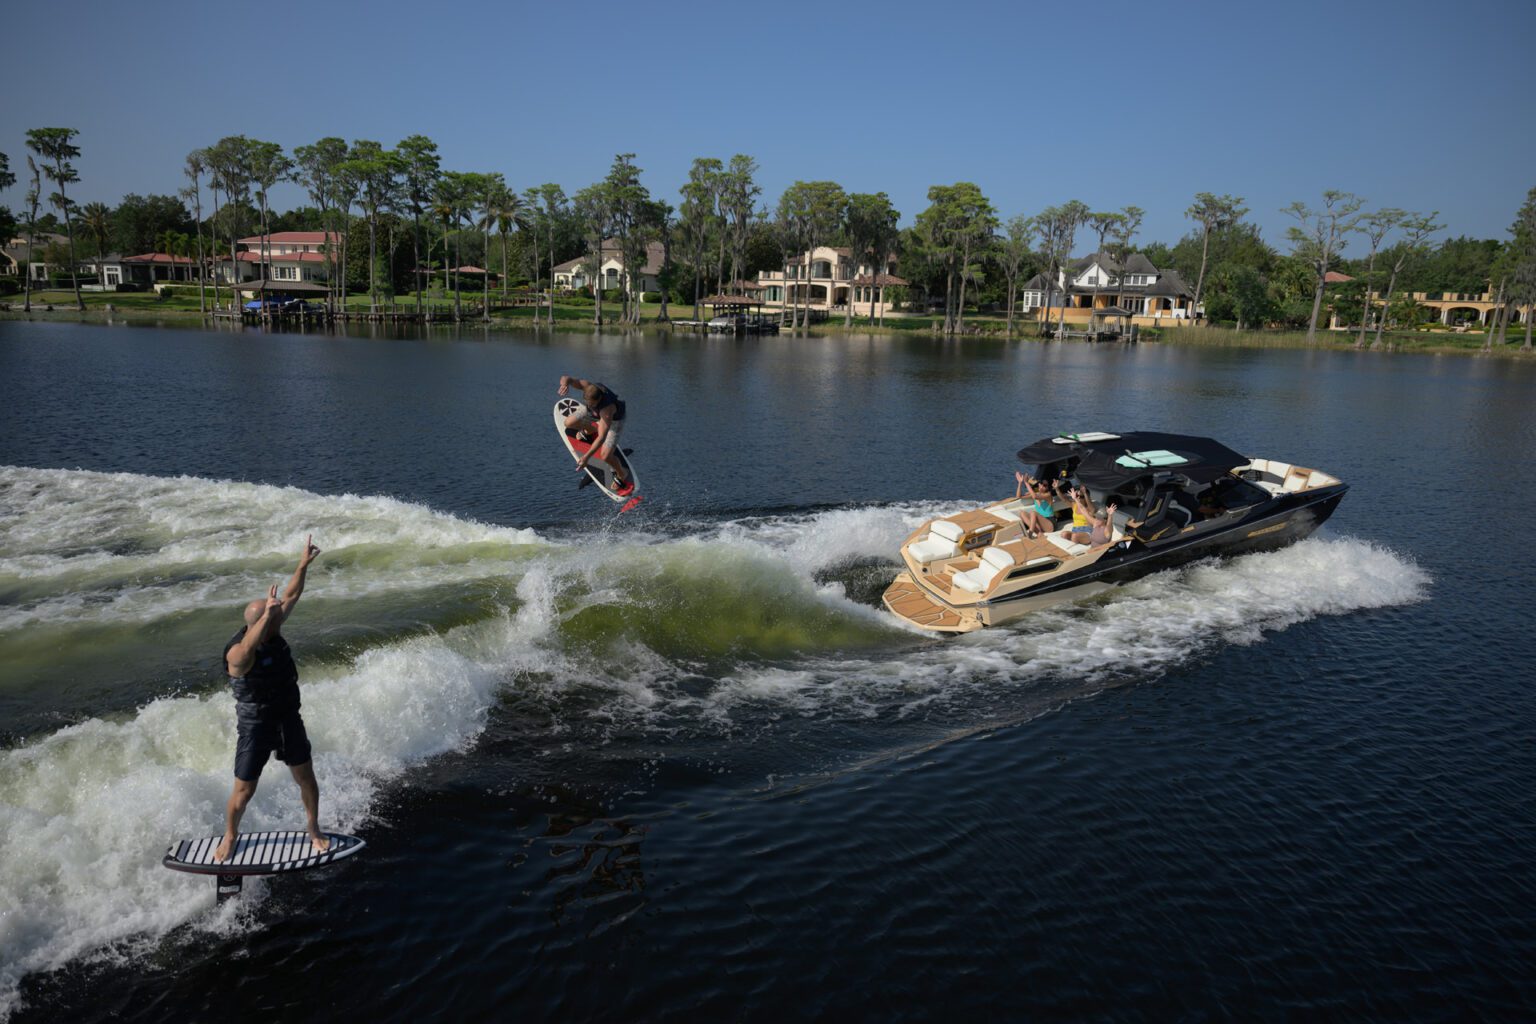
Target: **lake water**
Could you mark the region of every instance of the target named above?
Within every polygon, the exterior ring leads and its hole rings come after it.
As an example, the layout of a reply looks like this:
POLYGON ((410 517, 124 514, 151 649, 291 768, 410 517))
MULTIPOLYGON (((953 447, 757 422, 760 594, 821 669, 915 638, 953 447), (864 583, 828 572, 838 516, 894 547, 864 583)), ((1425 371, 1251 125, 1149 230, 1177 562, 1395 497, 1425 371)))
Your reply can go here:
MULTIPOLYGON (((846 337, 818 339, 461 331, 371 337, 0 322, 0 1020, 284 1019, 350 1010, 451 1019, 1283 1018, 1525 1018, 1536 1012, 1536 698, 1531 621, 1536 589, 1528 511, 1536 501, 1536 365, 1472 358, 846 337), (899 629, 877 603, 904 535, 927 517, 1012 493, 1015 449, 1061 430, 1143 428, 1211 435, 1247 452, 1328 470, 1353 488, 1317 536, 1282 552, 1196 565, 1004 628, 946 641, 899 629), (333 869, 257 882, 215 911, 211 881, 163 871, 158 859, 172 837, 217 832, 229 788, 235 715, 218 657, 246 602, 286 577, 308 531, 324 550, 291 624, 327 828, 363 835, 369 850, 333 869), (626 399, 645 504, 626 517, 578 479, 548 423, 560 373, 604 380, 626 399)), ((297 790, 274 763, 245 818, 249 830, 299 825, 297 790)))

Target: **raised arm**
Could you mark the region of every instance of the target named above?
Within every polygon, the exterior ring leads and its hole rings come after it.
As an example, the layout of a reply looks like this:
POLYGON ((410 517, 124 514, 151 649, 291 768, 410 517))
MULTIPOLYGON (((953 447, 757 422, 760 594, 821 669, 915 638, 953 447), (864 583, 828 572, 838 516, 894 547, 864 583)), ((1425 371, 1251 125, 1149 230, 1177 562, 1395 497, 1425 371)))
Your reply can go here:
POLYGON ((1096 511, 1091 498, 1085 487, 1071 490, 1072 499, 1087 520, 1092 521, 1096 511))
POLYGON ((232 676, 244 676, 254 662, 255 650, 264 642, 268 635, 282 620, 281 602, 277 596, 277 586, 273 585, 270 589, 262 614, 254 624, 248 627, 242 640, 230 648, 226 656, 226 670, 232 676))
POLYGON ((1017 483, 1014 498, 1016 500, 1022 497, 1023 490, 1025 483, 1025 475, 1019 470, 1014 473, 1017 483))
POLYGON ((575 385, 579 389, 585 389, 589 384, 589 382, 581 378, 569 375, 562 375, 558 390, 559 395, 565 395, 571 385, 575 385))
POLYGON ((308 535, 297 567, 286 586, 281 604, 281 618, 287 619, 303 592, 309 564, 320 554, 320 550, 312 542, 312 535, 308 535))

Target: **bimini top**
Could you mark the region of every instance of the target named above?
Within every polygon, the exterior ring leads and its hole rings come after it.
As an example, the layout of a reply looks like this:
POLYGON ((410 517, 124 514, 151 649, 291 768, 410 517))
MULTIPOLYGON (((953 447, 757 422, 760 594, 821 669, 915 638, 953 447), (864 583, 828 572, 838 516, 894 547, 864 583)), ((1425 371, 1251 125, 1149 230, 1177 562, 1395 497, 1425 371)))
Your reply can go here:
POLYGON ((1149 474, 1161 472, 1181 475, 1196 483, 1208 483, 1249 462, 1249 458, 1211 438, 1155 432, 1134 432, 1119 434, 1095 432, 1045 438, 1018 451, 1018 458, 1027 464, 1041 466, 1076 458, 1075 474, 1082 483, 1099 489, 1110 490, 1149 474))

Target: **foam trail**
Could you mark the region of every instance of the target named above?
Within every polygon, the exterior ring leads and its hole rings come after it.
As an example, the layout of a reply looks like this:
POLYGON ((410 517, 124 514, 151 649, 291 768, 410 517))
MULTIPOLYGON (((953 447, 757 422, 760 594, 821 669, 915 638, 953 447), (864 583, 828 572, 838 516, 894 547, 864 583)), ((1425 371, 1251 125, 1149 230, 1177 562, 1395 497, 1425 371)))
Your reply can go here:
MULTIPOLYGON (((229 791, 235 718, 226 693, 212 696, 156 699, 126 721, 91 720, 0 755, 0 1015, 15 1009, 17 983, 26 973, 56 968, 84 955, 142 935, 159 936, 207 911, 211 900, 209 879, 167 872, 158 860, 172 838, 216 832, 229 791)), ((452 650, 453 637, 413 641, 367 651, 343 672, 305 678, 305 719, 316 748, 314 763, 322 788, 322 825, 349 832, 365 822, 380 786, 426 758, 472 743, 503 680, 501 671, 452 650)), ((280 764, 272 762, 241 826, 250 831, 291 827, 300 812, 297 790, 280 764)))
MULTIPOLYGON (((770 734, 784 713, 813 718, 908 716, 940 703, 970 722, 998 695, 1057 679, 1089 692, 1130 665, 1154 674, 1218 643, 1248 643, 1307 618, 1420 600, 1429 583, 1422 570, 1385 549, 1357 539, 1313 539, 1282 551, 1196 565, 1144 580, 1083 605, 1044 612, 1013 626, 941 641, 905 631, 880 610, 850 599, 836 570, 853 563, 886 561, 917 524, 966 502, 874 506, 679 524, 670 532, 626 530, 572 545, 460 519, 403 502, 218 481, 0 468, 0 652, 43 629, 58 629, 62 646, 93 629, 149 622, 166 628, 209 603, 243 599, 255 583, 291 568, 298 541, 311 529, 325 546, 300 625, 316 630, 333 603, 362 615, 487 585, 493 594, 465 623, 411 639, 367 634, 336 664, 303 658, 305 715, 314 739, 325 827, 356 831, 367 822, 381 786, 435 755, 474 744, 491 708, 510 689, 551 725, 553 747, 578 734, 584 747, 639 734, 718 739, 750 726, 770 734)), ((228 791, 235 725, 227 693, 158 698, 119 719, 93 718, 0 753, 0 1019, 14 1009, 19 979, 127 943, 153 940, 190 921, 209 922, 210 883, 161 869, 158 858, 171 838, 215 831, 228 791)), ((248 829, 290 827, 299 811, 296 790, 280 766, 273 764, 246 818, 248 829)), ((151 696, 169 692, 158 678, 129 681, 151 696)), ((187 631, 199 650, 210 642, 199 619, 187 631)))
POLYGON ((1270 633, 1316 617, 1416 602, 1425 598, 1430 578, 1420 567, 1379 546, 1355 538, 1312 539, 1282 550, 1196 564, 1137 581, 1085 605, 1049 609, 1009 626, 930 644, 896 658, 811 658, 792 668, 745 666, 727 676, 710 696, 709 713, 719 716, 764 701, 810 713, 826 713, 832 706, 857 716, 898 700, 904 713, 933 700, 963 703, 978 691, 1024 685, 1050 678, 1089 680, 1135 671, 1139 677, 1167 669, 1217 642, 1250 644, 1270 633))
POLYGON ((425 507, 381 497, 323 496, 295 488, 198 479, 0 467, 0 595, 0 634, 34 626, 139 625, 217 604, 239 604, 291 570, 303 537, 312 532, 327 550, 314 572, 326 578, 326 599, 365 597, 381 592, 458 583, 509 569, 523 553, 547 545, 534 531, 500 528, 447 516, 425 507))

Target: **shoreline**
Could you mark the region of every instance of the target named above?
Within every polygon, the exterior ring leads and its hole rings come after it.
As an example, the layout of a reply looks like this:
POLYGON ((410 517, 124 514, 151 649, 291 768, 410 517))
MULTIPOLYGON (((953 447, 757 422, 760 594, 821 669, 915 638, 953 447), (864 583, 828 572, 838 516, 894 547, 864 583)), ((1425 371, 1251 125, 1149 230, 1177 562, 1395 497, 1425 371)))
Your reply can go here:
MULTIPOLYGON (((1523 349, 1524 331, 1512 332, 1504 345, 1483 349, 1481 334, 1453 335, 1449 332, 1423 332, 1389 335, 1381 348, 1355 348, 1354 332, 1320 331, 1317 341, 1309 343, 1302 332, 1263 332, 1181 327, 1164 330, 1159 338, 1145 338, 1139 344, 1242 349, 1276 348, 1390 354, 1494 356, 1519 360, 1536 358, 1536 349, 1523 349), (1468 344, 1445 344, 1429 340, 1447 336, 1467 339, 1468 344), (1200 336, 1182 334, 1199 330, 1200 336)), ((55 309, 49 310, 0 310, 0 322, 69 322, 93 324, 165 324, 215 326, 212 318, 196 310, 128 308, 55 309)), ((985 342, 1050 342, 1026 330, 1010 336, 991 330, 948 336, 935 333, 931 326, 915 327, 882 326, 856 323, 847 329, 838 321, 831 320, 783 333, 803 337, 825 337, 844 333, 985 342)), ((488 323, 474 319, 441 322, 430 327, 551 330, 549 323, 534 324, 525 316, 497 316, 488 323)), ((674 332, 670 322, 647 318, 635 326, 606 322, 601 329, 612 331, 660 331, 692 334, 696 332, 674 332)), ((556 316, 554 331, 590 331, 599 326, 584 318, 556 316)), ((1072 338, 1065 344, 1097 344, 1072 338)), ((294 333, 315 333, 308 329, 294 333)))

